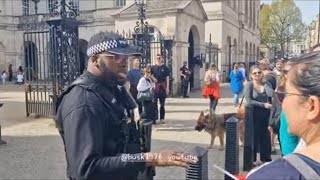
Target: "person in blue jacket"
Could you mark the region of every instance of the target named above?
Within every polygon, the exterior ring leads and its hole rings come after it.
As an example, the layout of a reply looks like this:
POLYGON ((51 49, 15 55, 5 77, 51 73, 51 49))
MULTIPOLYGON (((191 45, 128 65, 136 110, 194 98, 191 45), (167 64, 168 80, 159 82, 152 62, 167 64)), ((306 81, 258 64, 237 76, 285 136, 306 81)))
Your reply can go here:
POLYGON ((231 81, 230 84, 231 90, 234 95, 234 100, 233 102, 235 107, 237 107, 239 104, 239 95, 242 93, 243 89, 243 82, 244 78, 240 70, 238 69, 239 65, 236 63, 235 62, 233 69, 233 71, 231 71, 229 76, 231 81))

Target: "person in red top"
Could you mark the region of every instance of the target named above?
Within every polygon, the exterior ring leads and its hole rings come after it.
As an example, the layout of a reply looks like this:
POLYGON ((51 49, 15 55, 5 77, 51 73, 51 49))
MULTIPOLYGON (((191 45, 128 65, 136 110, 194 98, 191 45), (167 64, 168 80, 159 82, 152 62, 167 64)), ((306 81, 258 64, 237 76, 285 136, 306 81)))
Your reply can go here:
POLYGON ((202 95, 205 98, 210 98, 210 105, 209 103, 210 112, 213 113, 215 112, 218 101, 221 98, 220 93, 220 75, 217 69, 215 64, 211 64, 205 75, 205 86, 203 90, 202 95))

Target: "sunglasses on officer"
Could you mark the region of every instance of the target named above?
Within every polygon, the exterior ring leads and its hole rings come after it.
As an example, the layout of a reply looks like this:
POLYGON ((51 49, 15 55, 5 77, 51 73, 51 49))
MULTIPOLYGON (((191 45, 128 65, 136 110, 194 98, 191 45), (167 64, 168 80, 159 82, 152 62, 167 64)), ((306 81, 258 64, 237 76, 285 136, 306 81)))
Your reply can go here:
POLYGON ((98 55, 101 57, 112 57, 115 63, 116 61, 116 63, 127 62, 129 58, 129 56, 127 55, 121 55, 113 54, 115 55, 109 54, 105 54, 103 53, 98 55))

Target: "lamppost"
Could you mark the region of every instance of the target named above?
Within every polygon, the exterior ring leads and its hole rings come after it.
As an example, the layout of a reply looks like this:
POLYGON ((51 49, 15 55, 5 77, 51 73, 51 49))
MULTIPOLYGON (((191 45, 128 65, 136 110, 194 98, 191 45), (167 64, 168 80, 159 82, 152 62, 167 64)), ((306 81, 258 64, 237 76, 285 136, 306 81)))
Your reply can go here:
POLYGON ((69 3, 66 2, 66 0, 60 0, 60 3, 59 0, 55 0, 53 4, 53 6, 50 10, 50 14, 53 16, 60 16, 61 19, 69 18, 74 19, 77 17, 77 10, 72 0, 69 0, 69 3), (58 10, 60 6, 60 13, 58 10))
POLYGON ((151 36, 149 33, 148 23, 144 20, 146 20, 146 16, 145 14, 146 10, 145 9, 145 4, 146 6, 145 0, 135 0, 136 5, 138 8, 138 22, 137 20, 136 25, 134 28, 134 33, 133 35, 135 40, 134 44, 138 47, 138 51, 140 51, 142 55, 141 60, 141 64, 140 62, 141 68, 147 67, 146 66, 147 64, 151 62, 150 47, 151 36))
POLYGON ((145 11, 146 13, 145 6, 145 1, 143 0, 135 0, 136 4, 138 7, 138 12, 139 14, 137 23, 136 21, 136 26, 134 28, 135 33, 139 33, 144 34, 142 33, 148 32, 148 22, 144 21, 146 20, 145 11))
POLYGON ((219 67, 219 58, 218 60, 219 54, 217 53, 221 52, 221 49, 219 48, 214 47, 212 41, 211 34, 210 32, 209 39, 208 49, 209 57, 209 66, 211 62, 212 64, 212 54, 216 53, 216 59, 214 59, 214 62, 217 67, 219 67), (213 53, 212 50, 215 50, 213 53))

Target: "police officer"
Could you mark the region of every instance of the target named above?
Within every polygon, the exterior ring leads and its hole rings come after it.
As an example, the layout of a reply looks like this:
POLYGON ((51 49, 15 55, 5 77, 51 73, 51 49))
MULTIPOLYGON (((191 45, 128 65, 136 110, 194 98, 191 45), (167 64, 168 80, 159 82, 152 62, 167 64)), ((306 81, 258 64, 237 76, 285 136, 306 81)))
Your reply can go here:
POLYGON ((183 65, 180 69, 180 75, 181 81, 180 94, 181 98, 188 98, 189 96, 187 95, 188 91, 189 81, 189 77, 191 73, 190 73, 188 68, 187 67, 187 61, 185 61, 184 60, 183 65))
POLYGON ((130 132, 133 130, 128 130, 127 121, 130 114, 130 109, 134 108, 130 99, 131 97, 124 87, 127 71, 128 57, 132 55, 140 55, 128 46, 126 41, 116 34, 107 32, 101 32, 93 35, 88 44, 87 56, 89 57, 87 70, 74 82, 67 88, 58 99, 56 105, 56 115, 55 120, 64 144, 66 154, 67 166, 67 175, 69 179, 108 179, 112 180, 121 179, 128 179, 132 180, 136 179, 139 172, 144 171, 146 167, 165 166, 173 166, 186 167, 191 163, 195 163, 191 159, 181 158, 171 158, 183 155, 173 151, 166 151, 158 153, 145 152, 141 152, 139 145, 134 141, 135 137, 130 132))

